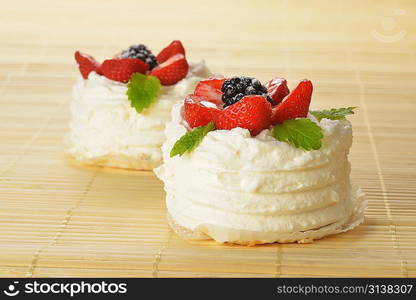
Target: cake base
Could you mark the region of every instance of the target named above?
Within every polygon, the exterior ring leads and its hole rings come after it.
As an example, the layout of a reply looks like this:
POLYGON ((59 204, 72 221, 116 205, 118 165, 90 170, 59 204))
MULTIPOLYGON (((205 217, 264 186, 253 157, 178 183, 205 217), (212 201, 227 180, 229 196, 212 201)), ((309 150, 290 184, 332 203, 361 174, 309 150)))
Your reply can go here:
POLYGON ((105 159, 101 159, 79 160, 75 156, 68 154, 67 157, 67 161, 71 164, 77 166, 93 166, 114 168, 130 170, 151 171, 155 168, 159 166, 162 162, 158 161, 158 162, 142 160, 128 160, 118 157, 111 156, 111 157, 107 156, 105 159))
POLYGON ((330 235, 348 231, 354 228, 363 222, 364 218, 364 212, 367 206, 367 202, 364 194, 360 188, 353 186, 351 192, 354 209, 349 217, 340 221, 318 228, 311 230, 290 233, 286 232, 266 232, 242 230, 218 226, 214 224, 204 224, 200 225, 194 230, 189 229, 177 224, 173 218, 168 214, 168 222, 170 226, 176 234, 185 239, 192 240, 206 240, 213 239, 220 243, 230 243, 251 246, 259 244, 274 243, 291 243, 295 242, 300 243, 310 243, 317 239, 330 235))

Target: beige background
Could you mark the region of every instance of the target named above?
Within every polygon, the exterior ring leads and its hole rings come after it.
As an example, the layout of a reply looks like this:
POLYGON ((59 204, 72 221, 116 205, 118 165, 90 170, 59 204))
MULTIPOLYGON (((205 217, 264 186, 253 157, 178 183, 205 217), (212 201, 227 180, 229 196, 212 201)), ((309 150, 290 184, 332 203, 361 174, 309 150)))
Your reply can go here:
POLYGON ((415 1, 182 1, 2 1, 0 16, 0 276, 331 276, 416 276, 416 191, 415 86, 416 72, 415 1), (354 144, 351 155, 352 179, 367 192, 369 204, 365 223, 355 230, 306 245, 269 245, 251 248, 216 244, 212 242, 186 242, 173 235, 166 223, 162 185, 152 173, 75 167, 65 160, 62 143, 67 127, 71 85, 77 75, 72 53, 78 49, 103 59, 134 43, 146 43, 155 53, 173 39, 182 39, 191 60, 205 59, 212 70, 229 75, 250 75, 265 80, 273 76, 285 76, 292 88, 299 79, 307 77, 315 83, 312 108, 358 106, 357 114, 351 117, 354 127, 354 144))

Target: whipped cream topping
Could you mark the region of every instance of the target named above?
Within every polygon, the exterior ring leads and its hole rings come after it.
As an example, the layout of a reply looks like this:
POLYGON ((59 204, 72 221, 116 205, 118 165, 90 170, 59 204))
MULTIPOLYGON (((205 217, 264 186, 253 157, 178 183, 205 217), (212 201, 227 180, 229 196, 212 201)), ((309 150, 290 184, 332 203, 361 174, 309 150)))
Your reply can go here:
POLYGON ((68 138, 69 146, 69 153, 82 162, 101 165, 139 169, 151 169, 161 164, 162 156, 160 148, 165 138, 163 131, 166 123, 170 118, 170 111, 173 104, 183 100, 186 95, 192 92, 199 81, 210 76, 210 72, 203 61, 195 64, 191 63, 189 71, 186 77, 174 85, 170 86, 162 86, 159 99, 150 107, 139 114, 131 106, 126 94, 127 89, 126 84, 111 80, 94 72, 90 73, 86 81, 80 75, 77 82, 73 88, 73 99, 70 105, 71 120, 70 125, 70 133, 68 138))
MULTIPOLYGON (((248 130, 240 128, 229 130, 217 130, 209 132, 198 147, 193 152, 171 158, 169 154, 174 144, 187 130, 181 117, 182 104, 176 104, 172 111, 172 121, 167 124, 165 131, 167 139, 163 145, 164 165, 154 170, 165 185, 167 206, 171 219, 180 226, 193 231, 201 230, 209 236, 217 227, 248 232, 293 233, 316 229, 335 223, 340 224, 347 222, 354 210, 354 206, 349 175, 350 167, 347 156, 352 143, 352 129, 349 121, 322 119, 319 123, 312 115, 307 116, 322 128, 324 136, 320 150, 306 151, 277 140, 271 136, 270 130, 264 130, 257 136, 251 137, 248 130)), ((263 242, 271 242, 279 240, 275 236, 263 242)), ((260 238, 252 235, 253 239, 260 238)))

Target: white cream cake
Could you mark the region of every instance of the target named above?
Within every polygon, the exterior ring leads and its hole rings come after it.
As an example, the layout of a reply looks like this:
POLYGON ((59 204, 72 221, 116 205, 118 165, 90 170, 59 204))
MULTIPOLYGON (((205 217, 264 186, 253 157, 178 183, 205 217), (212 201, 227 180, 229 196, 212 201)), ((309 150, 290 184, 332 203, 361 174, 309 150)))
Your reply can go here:
MULTIPOLYGON (((261 130, 259 134, 253 136, 248 129, 239 127, 209 131, 196 148, 192 152, 172 156, 171 152, 177 142, 192 129, 188 126, 191 120, 186 120, 185 107, 184 103, 175 104, 172 113, 172 119, 167 125, 165 130, 166 140, 162 146, 164 164, 155 170, 158 177, 164 182, 169 222, 173 229, 183 237, 191 239, 204 239, 211 238, 222 243, 226 242, 249 245, 278 242, 309 242, 324 236, 348 230, 358 225, 363 219, 363 213, 366 205, 363 192, 350 182, 350 166, 348 155, 352 142, 352 124, 344 118, 334 119, 323 118, 319 120, 309 113, 304 117, 320 127, 322 134, 321 147, 315 150, 307 151, 284 141, 279 141, 273 136, 272 127, 261 130)), ((215 125, 220 123, 214 118, 215 125)))
POLYGON ((68 153, 77 160, 86 164, 113 167, 150 170, 162 163, 162 154, 160 148, 165 138, 163 131, 166 123, 170 118, 170 111, 174 103, 182 101, 185 96, 193 90, 198 81, 210 76, 210 72, 203 61, 199 63, 191 64, 187 76, 175 84, 168 86, 162 86, 159 98, 151 107, 138 114, 128 101, 126 93, 127 87, 125 83, 114 81, 92 71, 85 80, 80 75, 73 89, 73 98, 70 104, 70 132, 68 138, 68 153))

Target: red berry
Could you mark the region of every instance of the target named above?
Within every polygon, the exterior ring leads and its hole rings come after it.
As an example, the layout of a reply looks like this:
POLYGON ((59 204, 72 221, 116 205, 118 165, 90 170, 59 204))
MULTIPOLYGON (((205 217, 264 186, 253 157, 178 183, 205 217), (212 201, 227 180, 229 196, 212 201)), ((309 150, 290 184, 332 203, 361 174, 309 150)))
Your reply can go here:
POLYGON ((221 99, 223 93, 221 90, 221 88, 226 78, 211 78, 209 79, 200 81, 196 87, 195 90, 194 94, 197 96, 203 97, 206 101, 212 102, 218 105, 223 104, 222 100, 221 99))
POLYGON ((180 40, 174 40, 165 48, 160 51, 156 58, 159 64, 163 63, 171 57, 177 54, 183 54, 185 57, 185 50, 180 40))
POLYGON ((172 85, 176 83, 182 79, 187 75, 189 67, 187 60, 183 54, 176 54, 158 66, 153 69, 150 74, 151 75, 158 77, 162 84, 163 85, 172 85))
POLYGON ((128 82, 132 74, 138 72, 143 74, 147 71, 149 67, 146 63, 139 59, 131 58, 123 58, 121 59, 109 59, 104 61, 101 66, 101 71, 103 75, 112 80, 117 81, 124 82, 124 83, 128 82))
POLYGON ((287 86, 287 81, 283 78, 276 77, 271 80, 265 84, 265 88, 266 87, 268 91, 268 95, 272 98, 273 102, 273 105, 276 105, 280 103, 290 92, 287 86))
POLYGON ((87 79, 90 72, 94 71, 100 74, 100 64, 91 56, 87 54, 82 53, 78 51, 76 51, 74 57, 75 55, 75 59, 78 64, 79 68, 81 74, 84 79, 87 79))
POLYGON ((229 130, 238 127, 245 128, 249 130, 252 136, 256 136, 258 134, 264 129, 268 128, 270 126, 271 112, 271 104, 262 96, 246 96, 239 101, 227 107, 214 117, 215 128, 229 130))
POLYGON ((279 104, 273 108, 272 117, 271 121, 273 125, 284 122, 286 120, 290 119, 306 117, 308 113, 312 94, 313 88, 311 81, 305 79, 301 81, 295 89, 279 104))
POLYGON ((210 122, 214 120, 214 116, 220 112, 219 108, 206 106, 200 101, 206 101, 204 98, 193 95, 188 95, 185 100, 183 115, 189 126, 193 128, 200 126, 205 126, 210 122))

